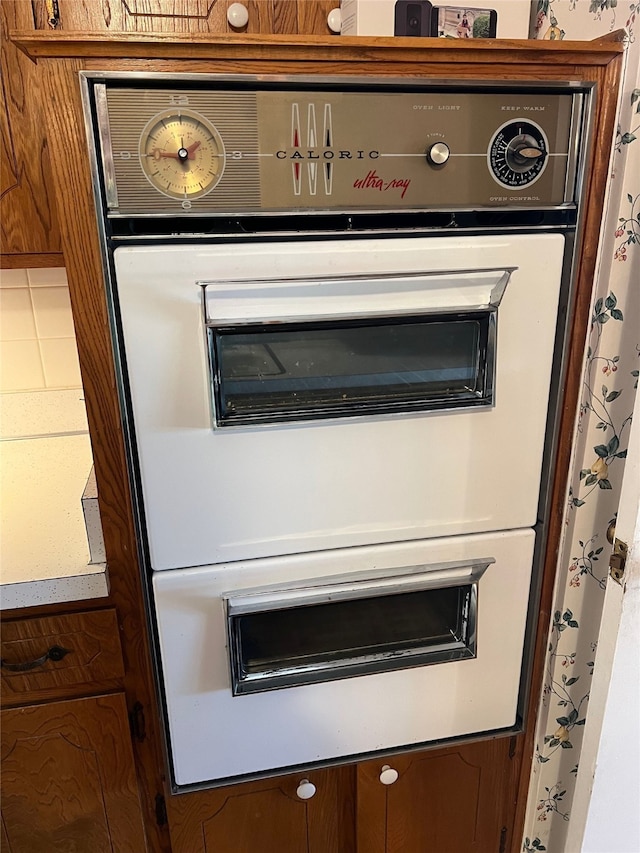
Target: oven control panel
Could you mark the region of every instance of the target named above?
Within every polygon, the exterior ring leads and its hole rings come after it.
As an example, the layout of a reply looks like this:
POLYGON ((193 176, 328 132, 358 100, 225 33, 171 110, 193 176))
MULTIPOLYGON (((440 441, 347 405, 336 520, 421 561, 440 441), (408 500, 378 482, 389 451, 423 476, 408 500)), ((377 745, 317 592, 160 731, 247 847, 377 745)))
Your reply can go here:
POLYGON ((106 79, 90 82, 107 214, 112 216, 268 213, 299 211, 364 211, 470 209, 513 206, 531 208, 568 205, 576 203, 579 143, 584 136, 585 93, 569 88, 513 88, 508 90, 444 88, 402 88, 402 84, 331 83, 302 85, 219 78, 133 82, 106 79))

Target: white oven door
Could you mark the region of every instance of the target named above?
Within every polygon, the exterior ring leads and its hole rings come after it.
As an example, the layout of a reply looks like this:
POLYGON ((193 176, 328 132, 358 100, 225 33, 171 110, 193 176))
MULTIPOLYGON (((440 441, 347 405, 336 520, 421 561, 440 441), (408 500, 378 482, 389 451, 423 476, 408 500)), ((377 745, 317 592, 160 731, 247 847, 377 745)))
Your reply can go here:
POLYGON ((116 279, 145 520, 154 571, 317 550, 531 526, 535 524, 564 244, 561 234, 500 236, 370 238, 165 247, 120 247, 115 252, 116 279))
POLYGON ((171 751, 176 782, 180 785, 219 780, 509 727, 515 724, 534 541, 533 530, 507 532, 331 551, 158 573, 153 578, 171 751))

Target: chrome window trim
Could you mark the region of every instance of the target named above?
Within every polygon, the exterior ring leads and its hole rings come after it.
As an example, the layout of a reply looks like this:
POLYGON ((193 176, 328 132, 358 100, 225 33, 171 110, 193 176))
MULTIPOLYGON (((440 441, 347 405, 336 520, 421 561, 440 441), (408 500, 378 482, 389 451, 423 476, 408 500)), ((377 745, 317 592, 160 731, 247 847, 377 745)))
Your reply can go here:
MULTIPOLYGON (((493 408, 495 404, 495 391, 497 368, 497 308, 486 308, 479 311, 456 311, 457 319, 485 314, 486 330, 486 344, 479 348, 478 355, 484 354, 483 364, 477 367, 476 375, 482 378, 482 390, 471 388, 458 392, 458 396, 451 395, 419 400, 391 400, 382 396, 378 400, 339 402, 326 406, 310 403, 301 403, 298 408, 279 409, 273 412, 262 411, 230 416, 221 414, 222 380, 216 353, 215 334, 218 327, 211 325, 204 327, 209 378, 208 383, 213 430, 228 430, 251 427, 268 428, 291 424, 297 425, 368 418, 426 415, 448 412, 493 408)), ((391 314, 377 315, 379 320, 409 319, 426 320, 432 318, 452 316, 439 312, 423 314, 391 314)), ((376 318, 352 315, 348 320, 357 321, 376 318)), ((341 322, 332 316, 329 321, 341 322)), ((281 330, 287 323, 278 323, 281 330)), ((309 322, 309 326, 317 326, 316 322, 309 322)))
POLYGON ((291 586, 279 589, 271 587, 223 594, 226 616, 231 688, 235 696, 377 673, 405 668, 473 658, 477 655, 478 586, 482 575, 495 560, 488 557, 475 560, 403 568, 358 578, 357 573, 333 578, 330 584, 320 582, 316 585, 291 586), (458 587, 469 586, 469 592, 463 602, 462 621, 464 625, 463 638, 454 638, 449 642, 408 649, 365 654, 338 660, 279 667, 258 673, 243 673, 239 637, 236 620, 240 616, 346 601, 458 587))
POLYGON ((209 379, 208 385, 213 428, 226 430, 251 426, 267 427, 284 423, 299 423, 380 416, 385 417, 409 414, 464 410, 493 407, 497 372, 497 319, 498 309, 512 274, 518 267, 507 267, 458 270, 316 276, 283 277, 271 279, 240 279, 196 282, 200 286, 209 379), (299 409, 267 413, 246 414, 235 417, 223 417, 219 403, 222 392, 222 378, 216 353, 215 336, 217 330, 263 325, 283 329, 288 325, 322 324, 384 320, 423 320, 454 314, 460 317, 475 314, 486 314, 486 343, 483 366, 476 366, 478 375, 483 375, 482 393, 476 390, 475 397, 454 398, 417 401, 385 401, 383 396, 379 401, 359 404, 351 402, 342 406, 314 408, 313 404, 301 405, 299 409), (359 281, 370 283, 434 277, 442 278, 477 274, 496 273, 497 280, 488 295, 487 301, 480 305, 453 307, 442 306, 418 311, 360 311, 348 313, 295 315, 285 317, 264 317, 217 319, 210 316, 207 298, 207 287, 249 284, 274 284, 322 282, 359 281))

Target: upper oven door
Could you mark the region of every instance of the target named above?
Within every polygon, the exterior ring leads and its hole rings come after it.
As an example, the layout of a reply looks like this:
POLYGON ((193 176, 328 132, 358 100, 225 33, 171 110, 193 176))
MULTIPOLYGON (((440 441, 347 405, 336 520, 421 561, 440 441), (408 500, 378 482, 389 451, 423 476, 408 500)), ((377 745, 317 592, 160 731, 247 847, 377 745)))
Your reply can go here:
POLYGON ((565 238, 557 234, 497 236, 406 237, 121 248, 115 251, 116 288, 139 471, 140 493, 152 567, 159 570, 333 548, 530 526, 535 523, 565 238))

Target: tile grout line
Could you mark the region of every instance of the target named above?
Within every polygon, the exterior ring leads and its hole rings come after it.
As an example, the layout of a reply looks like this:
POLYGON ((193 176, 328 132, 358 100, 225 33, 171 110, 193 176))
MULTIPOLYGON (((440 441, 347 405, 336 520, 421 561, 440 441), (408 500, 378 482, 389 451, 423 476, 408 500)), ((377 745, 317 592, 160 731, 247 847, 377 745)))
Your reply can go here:
POLYGON ((42 386, 42 390, 46 389, 47 387, 46 377, 44 365, 44 361, 35 309, 32 294, 32 289, 28 269, 27 271, 27 287, 31 309, 37 344, 43 385, 42 386))

